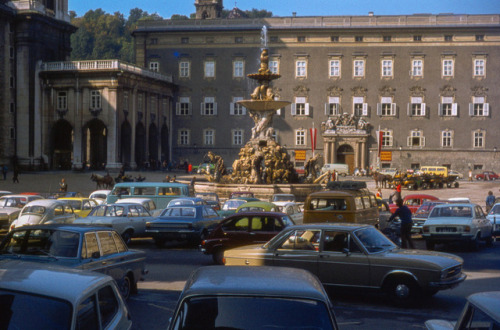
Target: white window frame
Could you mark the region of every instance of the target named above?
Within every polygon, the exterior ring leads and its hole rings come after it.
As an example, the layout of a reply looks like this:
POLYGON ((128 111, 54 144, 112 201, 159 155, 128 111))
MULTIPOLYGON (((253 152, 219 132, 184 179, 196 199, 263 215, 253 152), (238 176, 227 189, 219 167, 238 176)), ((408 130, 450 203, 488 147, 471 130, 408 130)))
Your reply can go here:
POLYGON ((217 114, 217 104, 215 101, 215 97, 204 97, 204 101, 201 104, 201 115, 204 116, 216 116, 217 114))
POLYGON ((192 113, 192 105, 189 97, 183 96, 185 97, 179 97, 179 101, 176 105, 176 115, 180 116, 184 116, 191 115, 192 113))
POLYGON ((396 103, 393 103, 393 98, 391 97, 381 97, 380 101, 381 102, 377 104, 377 115, 385 117, 390 116, 396 116, 396 112, 397 106, 396 108, 396 103))
POLYGON ((189 78, 191 70, 190 69, 190 62, 188 61, 180 61, 179 64, 179 77, 182 78, 189 78))
POLYGON ((450 130, 443 130, 445 131, 441 131, 441 147, 445 148, 449 148, 453 147, 453 143, 454 131, 450 130))
POLYGON ((411 66, 412 64, 411 75, 413 77, 423 77, 424 67, 424 60, 420 58, 414 58, 416 59, 412 59, 411 66))
POLYGON ((364 116, 368 116, 368 104, 364 102, 364 97, 353 97, 352 110, 353 108, 353 114, 360 117, 364 116), (362 106, 357 106, 357 105, 361 105, 362 106))
POLYGON ((246 115, 246 108, 237 102, 243 100, 243 97, 232 97, 232 101, 230 104, 230 115, 234 115, 238 116, 242 115, 246 115))
POLYGON ((328 101, 328 103, 325 103, 325 115, 328 116, 334 116, 339 115, 341 114, 340 101, 340 97, 336 96, 329 96, 328 101))
POLYGON ((298 146, 306 146, 307 141, 306 136, 307 138, 307 130, 303 129, 299 129, 295 130, 295 145, 298 146))
POLYGON ((484 58, 475 58, 473 62, 473 77, 479 77, 484 78, 486 75, 486 59, 484 58))
POLYGON ((270 60, 268 66, 271 73, 275 74, 279 74, 279 61, 277 60, 270 60))
POLYGON ((451 78, 449 77, 454 77, 454 59, 449 58, 446 58, 442 59, 442 77, 451 78))
POLYGON ((190 130, 188 129, 179 129, 178 134, 178 145, 183 146, 191 145, 190 144, 190 130))
POLYGON ((204 63, 204 77, 207 78, 215 78, 215 70, 216 64, 214 60, 206 60, 204 63))
POLYGON ((102 109, 101 98, 101 91, 99 90, 91 90, 90 93, 90 109, 102 109))
POLYGON ((206 146, 214 146, 215 144, 215 131, 216 130, 208 128, 210 129, 204 129, 203 132, 203 144, 206 146))
POLYGON ((407 138, 407 146, 410 147, 424 147, 425 145, 425 137, 423 136, 423 132, 420 130, 412 130, 411 129, 410 134, 407 138), (417 144, 415 144, 413 143, 414 139, 418 139, 419 143, 417 144))
POLYGON ((60 91, 58 92, 57 93, 57 110, 67 110, 68 108, 68 95, 66 91, 60 91))
MULTIPOLYGON (((394 138, 393 135, 393 130, 382 129, 382 146, 385 147, 392 147, 393 145, 394 138)), ((380 131, 377 131, 377 135, 378 135, 380 131)))
POLYGON ((485 145, 485 137, 486 135, 484 130, 476 130, 472 132, 473 144, 473 148, 482 149, 484 149, 485 145))
POLYGON ((381 64, 381 76, 384 78, 389 78, 393 77, 393 63, 394 65, 393 59, 389 59, 385 58, 387 59, 382 59, 381 64))
POLYGON ((339 59, 330 59, 329 62, 329 77, 332 78, 340 78, 341 76, 341 60, 339 59))
POLYGON ((486 101, 485 97, 483 96, 475 97, 475 95, 472 99, 472 103, 469 104, 469 114, 470 116, 479 117, 489 117, 489 103, 484 102, 486 101))
POLYGON ((149 66, 149 70, 155 72, 159 72, 159 69, 160 65, 159 61, 150 61, 149 66))
POLYGON ((292 116, 308 116, 309 114, 309 103, 307 103, 306 97, 295 97, 295 103, 292 103, 291 108, 291 112, 292 116))
POLYGON ((438 115, 441 116, 447 117, 456 116, 458 115, 458 104, 453 102, 453 97, 441 97, 441 103, 438 104, 438 115))
POLYGON ((364 78, 365 76, 365 60, 363 59, 355 59, 353 62, 353 77, 358 78, 364 78))
POLYGON ((298 59, 297 61, 296 59, 296 71, 295 69, 296 74, 296 78, 306 78, 307 76, 307 60, 302 59, 298 59))
POLYGON ((241 129, 234 129, 232 130, 231 131, 232 141, 232 145, 234 146, 238 146, 243 145, 244 131, 241 129))
POLYGON ((244 70, 245 64, 243 60, 234 60, 233 63, 233 78, 240 78, 244 77, 244 70))
POLYGON ((411 97, 411 101, 407 106, 407 115, 410 117, 425 117, 426 115, 426 105, 423 101, 423 97, 411 97))

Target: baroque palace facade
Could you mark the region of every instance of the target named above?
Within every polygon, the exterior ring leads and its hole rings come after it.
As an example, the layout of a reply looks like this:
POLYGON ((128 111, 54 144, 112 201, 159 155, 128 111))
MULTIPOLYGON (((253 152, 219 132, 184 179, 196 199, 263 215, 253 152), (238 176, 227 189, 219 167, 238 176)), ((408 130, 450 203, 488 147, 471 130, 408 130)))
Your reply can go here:
POLYGON ((244 109, 236 101, 249 98, 255 86, 245 75, 257 72, 264 36, 269 50, 269 64, 272 71, 282 76, 272 84, 275 97, 293 103, 277 112, 273 124, 278 142, 290 151, 298 167, 315 152, 322 152, 325 162, 347 163, 352 168, 384 167, 415 168, 425 165, 444 165, 460 171, 488 169, 500 170, 500 91, 500 15, 419 14, 394 16, 378 16, 371 13, 365 16, 276 17, 259 19, 221 19, 222 0, 195 0, 198 19, 182 20, 142 21, 134 32, 137 65, 162 73, 171 73, 176 84, 172 139, 173 156, 196 163, 210 150, 220 155, 230 164, 250 136, 253 123, 244 109), (315 146, 311 138, 315 128, 317 133, 315 146))

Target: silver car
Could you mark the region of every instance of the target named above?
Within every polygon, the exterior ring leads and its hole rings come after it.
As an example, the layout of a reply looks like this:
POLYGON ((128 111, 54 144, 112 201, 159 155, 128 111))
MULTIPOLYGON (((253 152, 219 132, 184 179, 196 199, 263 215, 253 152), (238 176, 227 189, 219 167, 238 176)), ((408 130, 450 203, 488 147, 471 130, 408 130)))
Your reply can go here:
POLYGON ((478 249, 480 241, 485 241, 487 245, 491 245, 493 241, 492 232, 493 227, 490 221, 486 217, 482 209, 479 205, 470 203, 451 203, 437 205, 433 208, 423 226, 422 236, 425 240, 427 249, 431 250, 434 249, 436 243, 462 242, 468 244, 473 251, 478 249))
POLYGON ((26 225, 62 223, 72 223, 78 218, 71 205, 65 201, 50 199, 40 199, 28 203, 24 206, 19 215, 17 220, 13 221, 9 229, 11 229, 26 225))
POLYGON ((491 209, 487 216, 487 219, 492 223, 493 229, 493 235, 498 236, 496 235, 500 235, 500 203, 496 203, 491 209))

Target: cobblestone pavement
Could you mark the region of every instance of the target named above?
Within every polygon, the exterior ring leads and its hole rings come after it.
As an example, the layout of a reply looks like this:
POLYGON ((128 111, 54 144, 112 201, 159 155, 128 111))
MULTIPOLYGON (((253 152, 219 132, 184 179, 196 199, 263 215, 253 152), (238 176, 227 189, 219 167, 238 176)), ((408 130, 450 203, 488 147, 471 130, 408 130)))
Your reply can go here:
MULTIPOLYGON (((12 183, 12 172, 9 172, 5 181, 0 177, 0 190, 7 190, 15 193, 26 192, 37 192, 45 196, 58 192, 60 179, 65 178, 68 185, 68 191, 77 191, 87 196, 93 191, 97 189, 96 183, 90 180, 92 173, 103 175, 106 173, 102 171, 75 172, 71 171, 48 171, 46 172, 22 172, 19 176, 19 183, 12 183)), ((472 202, 477 203, 484 208, 486 198, 488 191, 492 191, 494 195, 500 196, 500 182, 490 181, 486 182, 478 181, 469 182, 461 179, 459 188, 453 188, 431 189, 414 191, 410 191, 403 189, 402 196, 412 193, 424 193, 433 195, 442 199, 454 197, 466 197, 470 198, 472 202)), ((194 175, 198 181, 204 180, 203 175, 196 175, 188 174, 183 171, 161 172, 163 171, 144 171, 140 172, 130 171, 125 174, 130 175, 134 178, 140 176, 146 177, 146 181, 162 181, 166 175, 176 176, 177 180, 188 183, 194 175)), ((369 177, 358 177, 354 180, 362 180, 367 182, 367 186, 371 191, 375 192, 375 182, 369 177)), ((393 189, 382 189, 383 198, 388 198, 393 189)), ((348 180, 353 178, 346 177, 340 180, 348 180)))

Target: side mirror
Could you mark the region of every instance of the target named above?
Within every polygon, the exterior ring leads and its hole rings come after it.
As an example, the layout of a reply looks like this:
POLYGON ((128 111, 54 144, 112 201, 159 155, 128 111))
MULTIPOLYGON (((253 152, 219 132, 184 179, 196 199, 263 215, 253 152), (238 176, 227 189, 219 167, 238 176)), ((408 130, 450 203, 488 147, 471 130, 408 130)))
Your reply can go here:
POLYGON ((101 256, 99 251, 95 251, 97 252, 93 252, 91 256, 93 259, 99 259, 100 257, 101 256))

